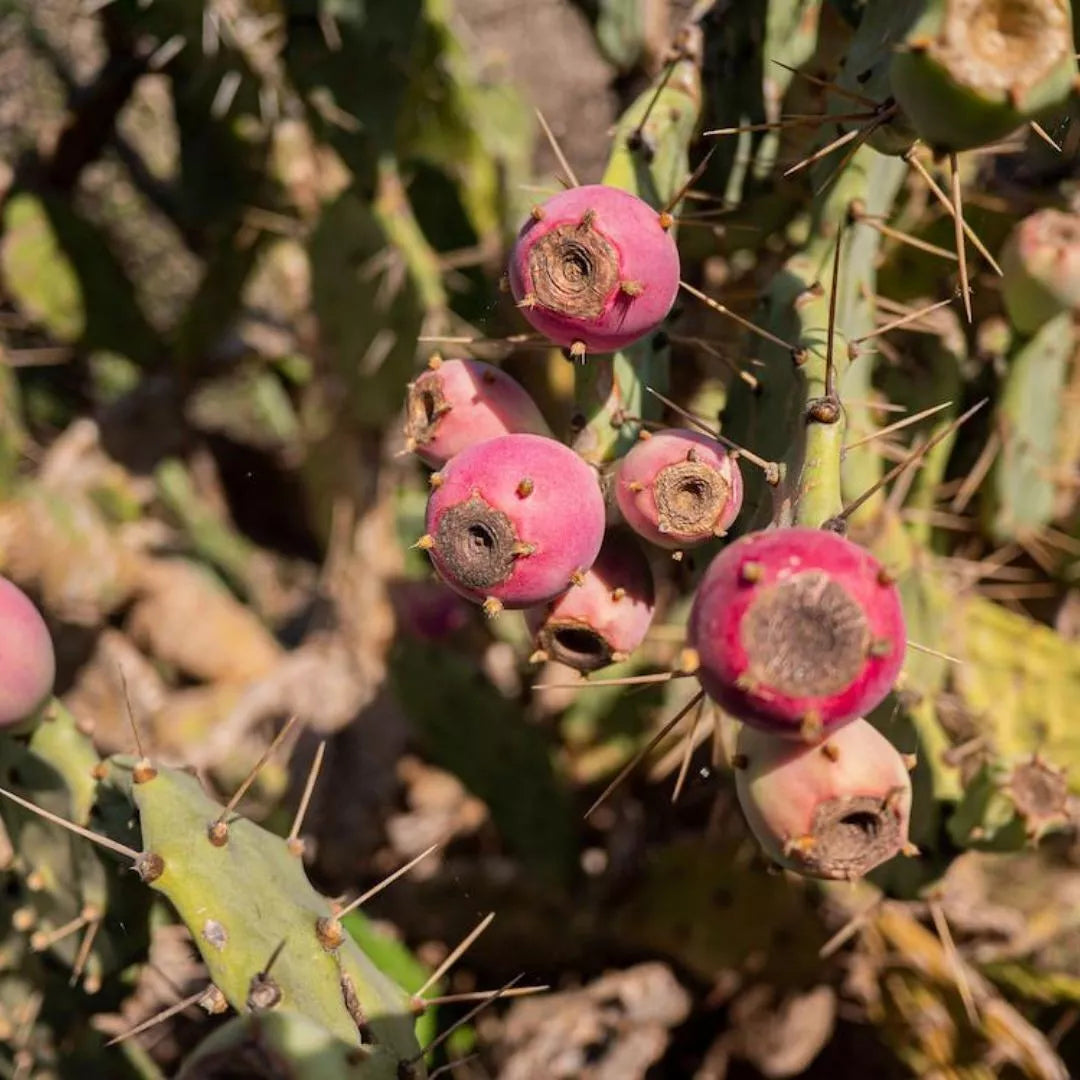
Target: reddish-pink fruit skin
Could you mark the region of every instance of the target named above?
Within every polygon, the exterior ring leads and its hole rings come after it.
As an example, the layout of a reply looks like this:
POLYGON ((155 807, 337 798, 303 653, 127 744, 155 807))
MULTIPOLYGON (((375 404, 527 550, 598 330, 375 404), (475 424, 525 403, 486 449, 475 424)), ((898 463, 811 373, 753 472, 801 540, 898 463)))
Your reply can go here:
MULTIPOLYGON (((744 726, 737 741, 737 755, 743 767, 735 770, 737 796, 747 822, 763 850, 778 864, 802 872, 808 872, 807 860, 789 843, 814 834, 815 811, 832 800, 872 800, 875 812, 889 815, 888 823, 896 830, 895 843, 874 852, 871 841, 860 851, 857 845, 852 856, 861 862, 856 877, 900 851, 907 842, 912 793, 907 763, 891 743, 864 719, 856 719, 831 731, 823 743, 809 746, 744 726)), ((832 868, 817 866, 813 876, 842 878, 849 876, 842 865, 832 868)))
POLYGON ((564 653, 552 657, 584 670, 593 670, 623 655, 629 656, 646 637, 654 613, 655 593, 653 577, 647 558, 634 537, 617 531, 607 533, 598 557, 579 585, 575 585, 543 607, 530 608, 525 614, 527 624, 538 648, 543 648, 542 634, 545 628, 579 628, 597 635, 606 647, 608 655, 602 662, 591 662, 585 657, 576 663, 564 653))
POLYGON ((55 655, 51 639, 43 618, 29 598, 14 583, 0 577, 0 727, 12 726, 32 716, 48 699, 52 691, 55 674, 55 655))
POLYGON ((421 375, 410 388, 407 432, 415 441, 415 452, 428 465, 437 468, 469 446, 508 433, 531 433, 550 436, 551 432, 537 405, 521 384, 497 367, 477 360, 452 359, 442 361, 421 375), (427 424, 423 422, 423 394, 426 389, 441 398, 447 410, 427 424))
POLYGON ((704 434, 680 429, 665 429, 651 434, 634 445, 619 462, 615 487, 616 500, 625 521, 636 533, 655 545, 671 549, 692 547, 726 531, 738 515, 743 500, 743 480, 737 461, 720 443, 704 434), (728 486, 727 498, 720 513, 693 529, 661 528, 661 518, 656 499, 656 478, 664 468, 684 463, 691 450, 700 463, 716 470, 728 486))
POLYGON ((657 327, 668 315, 678 291, 680 272, 679 254, 673 237, 662 227, 659 213, 638 197, 619 189, 602 185, 587 185, 565 190, 541 205, 542 218, 529 217, 522 226, 509 260, 509 283, 518 304, 537 291, 530 268, 529 253, 535 243, 554 228, 579 222, 588 211, 595 211, 594 228, 614 247, 618 257, 618 281, 638 283, 642 288, 638 295, 631 295, 615 285, 607 294, 602 312, 594 317, 574 317, 540 305, 520 308, 532 326, 560 345, 568 347, 581 341, 589 352, 612 352, 642 337, 657 327))
POLYGON ((904 659, 906 636, 901 600, 894 582, 866 549, 831 531, 794 526, 749 534, 722 550, 709 566, 698 589, 688 623, 688 642, 701 660, 697 676, 708 695, 745 723, 793 737, 804 737, 803 724, 811 714, 826 729, 870 712, 886 696, 896 679, 904 659), (839 691, 819 696, 790 696, 755 680, 742 636, 743 622, 755 599, 767 587, 811 570, 823 570, 848 593, 864 614, 871 639, 890 645, 887 654, 865 656, 857 675, 839 691), (753 685, 736 685, 741 676, 753 685))
POLYGON ((459 593, 480 603, 492 597, 508 608, 526 608, 549 600, 569 587, 573 573, 588 571, 599 553, 605 529, 605 507, 596 472, 569 448, 551 438, 529 434, 509 434, 471 446, 450 460, 440 472, 441 480, 427 504, 426 529, 429 536, 436 536, 443 514, 476 496, 511 519, 518 540, 533 546, 532 553, 516 559, 507 580, 488 588, 474 589, 456 582, 437 544, 428 551, 442 579, 459 593), (524 480, 531 482, 528 495, 519 494, 524 480))

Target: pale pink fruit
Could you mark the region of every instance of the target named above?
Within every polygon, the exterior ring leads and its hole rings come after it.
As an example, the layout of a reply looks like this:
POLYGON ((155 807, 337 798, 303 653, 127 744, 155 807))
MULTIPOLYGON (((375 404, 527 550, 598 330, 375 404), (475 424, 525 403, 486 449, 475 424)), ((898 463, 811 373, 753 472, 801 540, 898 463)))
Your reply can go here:
POLYGON ((811 877, 830 879, 858 879, 878 865, 900 853, 915 854, 907 838, 912 797, 909 769, 911 762, 868 722, 857 718, 831 731, 823 742, 815 745, 800 744, 747 726, 741 730, 734 759, 737 795, 747 822, 766 854, 780 865, 811 877))
POLYGON ((435 469, 469 445, 508 433, 527 432, 550 436, 550 430, 537 405, 520 383, 498 368, 478 360, 466 359, 443 360, 436 357, 429 361, 429 369, 409 384, 406 402, 407 417, 405 431, 407 447, 435 469))
POLYGON ((1045 207, 1020 221, 1009 235, 1001 254, 1003 302, 1013 324, 1024 335, 1035 334, 1046 322, 1065 311, 1080 312, 1080 214, 1045 207))
POLYGON ((603 185, 585 185, 561 192, 537 207, 521 228, 509 260, 510 289, 528 321, 538 330, 576 355, 614 351, 647 335, 667 317, 679 287, 680 269, 678 250, 668 228, 670 221, 641 199, 620 189, 603 185))
POLYGON ((29 598, 15 584, 0 576, 0 727, 9 727, 31 718, 51 696, 55 674, 55 656, 52 642, 44 619, 29 598))
POLYGON ((831 531, 793 526, 749 534, 720 552, 707 569, 696 594, 688 624, 688 644, 696 651, 700 665, 697 675, 707 693, 733 715, 751 725, 811 741, 832 727, 872 711, 889 692, 903 664, 906 640, 900 596, 893 580, 864 548, 831 531))
POLYGON ((526 613, 526 620, 536 646, 535 660, 552 659, 585 672, 625 659, 641 644, 652 620, 655 596, 654 583, 648 560, 634 536, 623 531, 612 531, 607 534, 597 559, 581 581, 543 607, 531 608, 526 613))
POLYGON ((638 534, 653 544, 672 549, 691 547, 723 534, 738 515, 742 503, 743 483, 737 460, 715 440, 703 434, 680 429, 665 429, 642 437, 618 463, 615 482, 616 501, 626 522, 638 534))
POLYGON ((452 458, 442 470, 432 475, 433 491, 428 502, 425 534, 418 546, 428 551, 438 573, 448 585, 493 613, 502 608, 526 608, 546 601, 561 593, 590 569, 600 549, 605 527, 605 507, 596 472, 566 446, 550 438, 531 434, 509 434, 473 445, 452 458))

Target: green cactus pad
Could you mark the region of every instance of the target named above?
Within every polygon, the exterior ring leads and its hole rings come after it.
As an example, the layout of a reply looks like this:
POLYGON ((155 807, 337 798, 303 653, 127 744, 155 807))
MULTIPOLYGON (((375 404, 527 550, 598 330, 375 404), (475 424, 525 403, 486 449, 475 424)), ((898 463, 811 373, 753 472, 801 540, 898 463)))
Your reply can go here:
POLYGON ((240 1076, 257 1076, 270 1080, 291 1080, 302 1076, 330 1080, 396 1080, 397 1072, 394 1063, 386 1058, 359 1058, 356 1046, 337 1038, 301 1013, 288 1010, 235 1017, 208 1037, 185 1062, 176 1080, 226 1080, 240 1076))
MULTIPOLYGON (((354 1049, 362 1045, 370 1051, 368 1061, 386 1061, 390 1070, 419 1054, 409 996, 378 969, 347 934, 333 951, 323 947, 315 925, 332 917, 331 905, 308 883, 301 862, 282 839, 241 818, 229 817, 227 842, 218 846, 209 839, 208 827, 220 817, 223 808, 203 792, 195 776, 164 768, 152 779, 130 787, 139 813, 145 850, 161 857, 165 868, 151 884, 171 901, 200 949, 213 981, 238 1012, 258 1006, 259 988, 269 964, 270 1000, 302 1013, 354 1049)), ((362 1076, 383 1076, 377 1071, 362 1076)))

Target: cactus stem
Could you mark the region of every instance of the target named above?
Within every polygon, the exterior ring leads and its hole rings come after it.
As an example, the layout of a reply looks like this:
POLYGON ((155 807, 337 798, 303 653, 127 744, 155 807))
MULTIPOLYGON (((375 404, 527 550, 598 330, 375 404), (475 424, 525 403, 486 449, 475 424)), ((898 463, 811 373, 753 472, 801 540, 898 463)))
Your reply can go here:
POLYGON ((920 464, 931 450, 941 442, 950 437, 969 419, 988 404, 990 398, 983 398, 959 417, 926 442, 920 445, 861 494, 843 507, 838 515, 824 525, 830 528, 843 527, 848 517, 877 492, 913 465, 920 464))
POLYGON ((484 613, 489 619, 497 617, 503 610, 503 604, 498 598, 489 596, 483 602, 481 606, 484 613))
POLYGON ((175 1003, 110 1040, 104 1045, 111 1047, 144 1032, 193 1006, 200 1004, 217 988, 211 985, 175 1003))
POLYGON ((140 853, 129 847, 112 839, 93 832, 46 810, 4 788, 0 788, 0 794, 33 813, 76 834, 126 857, 136 863, 140 858, 140 853))
POLYGON ((584 819, 588 820, 618 786, 625 780, 662 740, 668 736, 680 722, 704 700, 704 691, 698 691, 683 708, 679 710, 671 720, 667 721, 646 745, 634 755, 632 759, 624 766, 584 814, 584 819))
POLYGON ((222 846, 227 840, 227 825, 226 820, 234 811, 258 776, 260 772, 270 758, 278 749, 291 732, 299 719, 295 713, 289 719, 266 749, 234 794, 208 829, 208 835, 215 846, 222 846), (222 833, 222 826, 226 831, 222 833))
MULTIPOLYGON (((951 216, 956 217, 956 209, 948 196, 933 178, 929 171, 917 155, 917 149, 920 144, 916 142, 903 156, 905 161, 915 169, 942 206, 951 216)), ((1001 267, 971 227, 960 214, 960 225, 968 239, 999 276, 1004 276, 1001 267)))
POLYGON ((548 141, 555 156, 569 181, 569 186, 574 187, 580 186, 580 182, 566 158, 555 136, 541 110, 536 109, 536 115, 544 134, 548 141))
POLYGON ((491 912, 481 920, 473 930, 449 953, 412 997, 414 1004, 420 1005, 425 1008, 432 1003, 423 1001, 423 995, 441 980, 452 967, 477 939, 488 928, 495 917, 495 913, 491 912))
POLYGON ((325 738, 318 745, 292 825, 286 841, 290 852, 300 857, 304 850, 304 845, 299 836, 314 789, 321 769, 326 747, 325 738))
POLYGON ((715 300, 693 286, 684 281, 680 281, 680 287, 718 313, 730 318, 745 329, 770 342, 789 351, 793 357, 797 355, 802 351, 798 346, 784 340, 732 311, 726 306, 715 300))

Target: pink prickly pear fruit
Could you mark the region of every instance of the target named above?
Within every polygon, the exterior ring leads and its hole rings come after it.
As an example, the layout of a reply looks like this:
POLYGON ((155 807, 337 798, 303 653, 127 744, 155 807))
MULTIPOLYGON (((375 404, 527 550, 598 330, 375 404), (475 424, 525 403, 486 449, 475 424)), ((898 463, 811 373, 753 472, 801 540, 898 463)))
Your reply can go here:
POLYGON ((704 434, 678 429, 667 429, 646 435, 619 461, 615 483, 616 501, 626 523, 643 538, 659 546, 672 549, 691 547, 724 533, 739 513, 743 496, 743 481, 736 459, 718 443, 704 434))
POLYGON ((501 436, 464 449, 432 476, 433 490, 427 505, 426 532, 417 545, 428 552, 440 577, 460 594, 483 605, 489 615, 505 608, 523 609, 546 602, 582 579, 599 554, 605 527, 605 506, 596 472, 569 448, 551 438, 526 433, 501 436))
POLYGON ((737 796, 749 826, 765 853, 779 865, 811 877, 829 879, 856 879, 897 854, 917 854, 908 837, 912 792, 909 769, 913 759, 900 753, 865 719, 856 719, 830 732, 824 741, 814 746, 803 745, 745 726, 738 737, 734 759, 737 796))
POLYGON ((653 617, 655 597, 654 581, 647 557, 634 535, 621 531, 608 531, 596 561, 579 582, 544 606, 529 609, 524 616, 537 648, 532 658, 537 661, 553 659, 585 673, 625 659, 643 642, 653 617))
POLYGON ((898 675, 904 659, 906 639, 901 600, 894 581, 865 549, 832 531, 793 526, 749 534, 720 552, 705 571, 688 620, 688 643, 700 661, 697 675, 705 691, 730 713, 751 726, 814 742, 826 731, 871 711, 885 697, 898 675))
POLYGON ((564 191, 535 208, 520 230, 509 260, 509 287, 526 318, 536 329, 580 358, 591 352, 610 352, 634 342, 655 329, 667 317, 679 289, 680 267, 677 247, 670 233, 671 219, 629 192, 603 185, 584 185, 564 191))
POLYGON ((468 446, 503 434, 526 432, 550 436, 550 429, 536 404, 521 384, 498 368, 478 360, 464 359, 443 360, 434 356, 429 362, 429 369, 409 384, 406 402, 406 445, 431 467, 437 468, 468 446))
POLYGON ((1080 215, 1047 208, 1031 214, 1016 225, 1007 239, 1001 254, 1003 301, 1011 322, 1020 333, 1032 336, 1048 321, 1067 310, 1080 311, 1080 215))
POLYGON ((52 642, 45 622, 38 610, 22 590, 5 578, 0 577, 0 728, 12 727, 34 716, 50 697, 55 676, 55 656, 52 642))

